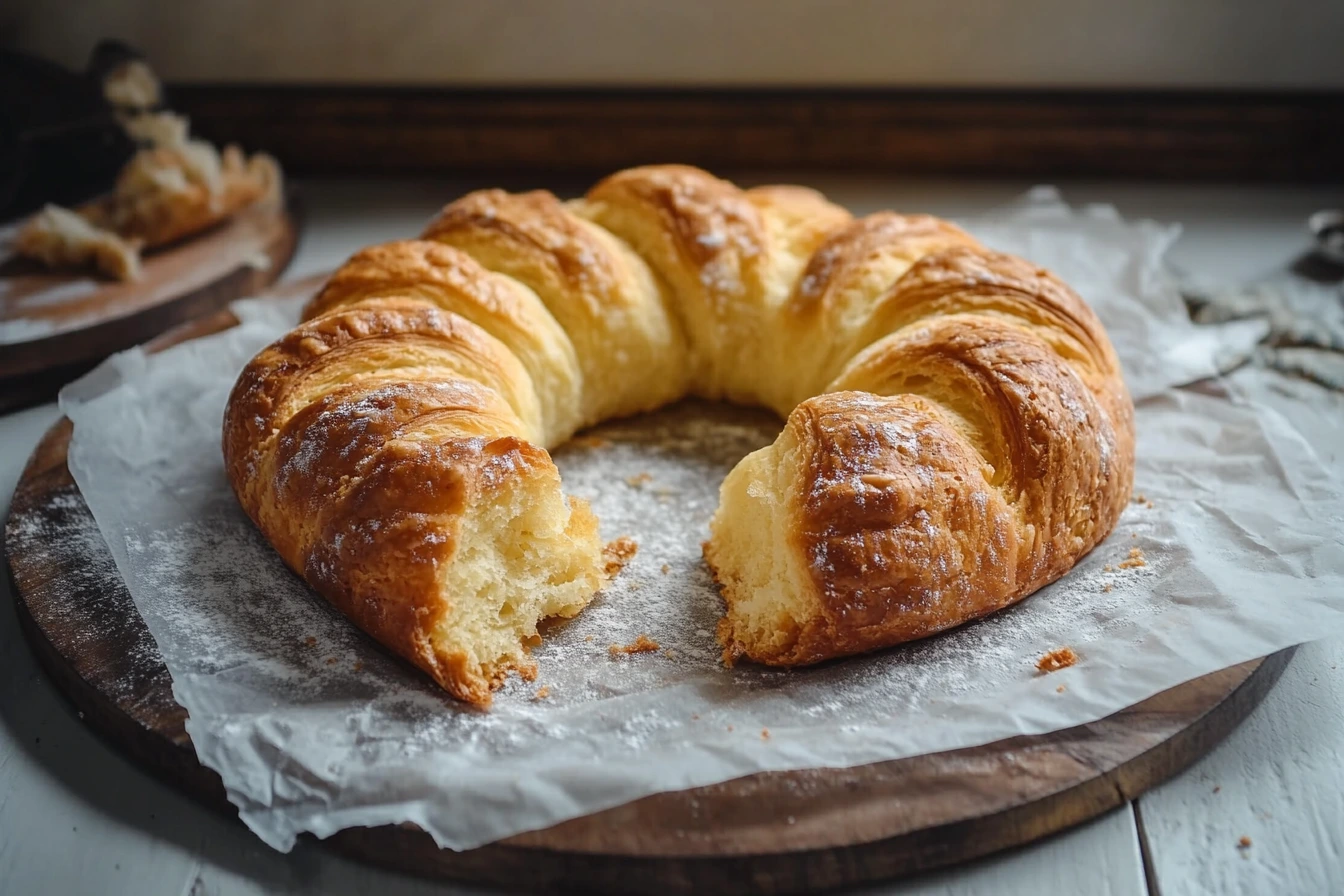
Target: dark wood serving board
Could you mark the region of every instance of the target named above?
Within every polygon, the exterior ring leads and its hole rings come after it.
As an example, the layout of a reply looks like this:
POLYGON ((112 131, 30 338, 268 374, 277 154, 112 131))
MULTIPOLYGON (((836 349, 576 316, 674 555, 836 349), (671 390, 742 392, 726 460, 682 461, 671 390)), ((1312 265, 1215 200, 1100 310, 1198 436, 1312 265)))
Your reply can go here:
POLYGON ((108 355, 143 342, 179 324, 214 313, 233 300, 263 290, 279 278, 295 252, 298 236, 297 194, 289 190, 283 202, 274 200, 253 205, 216 227, 168 247, 143 255, 141 278, 126 282, 109 281, 89 272, 50 271, 27 259, 9 258, 0 263, 0 412, 48 399, 63 385, 108 355))
MULTIPOLYGON (((797 892, 873 881, 960 862, 1025 843, 1088 820, 1135 797, 1203 756, 1238 724, 1271 688, 1292 655, 1289 650, 1190 681, 1100 721, 1055 733, 860 767, 760 774, 692 791, 665 793, 463 853, 438 849, 428 835, 410 825, 342 831, 327 842, 347 854, 404 871, 533 890, 580 889, 586 892, 797 892)), ((184 724, 187 713, 172 699, 171 680, 66 465, 71 423, 62 419, 41 441, 20 478, 5 531, 5 547, 23 631, 43 666, 95 729, 152 771, 211 806, 232 814, 218 776, 198 763, 184 724)), ((226 313, 194 323, 154 342, 157 348, 230 325, 226 313)))

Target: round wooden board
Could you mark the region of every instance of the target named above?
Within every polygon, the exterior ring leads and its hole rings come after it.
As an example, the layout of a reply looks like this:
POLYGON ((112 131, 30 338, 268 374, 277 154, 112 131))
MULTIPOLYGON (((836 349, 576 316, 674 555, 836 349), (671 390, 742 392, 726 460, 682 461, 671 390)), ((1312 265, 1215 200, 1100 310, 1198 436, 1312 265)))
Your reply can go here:
MULTIPOLYGON (((428 835, 410 825, 342 831, 327 842, 349 855, 404 871, 532 890, 788 893, 864 883, 964 861, 1050 835, 1121 805, 1200 758, 1244 719, 1276 681, 1293 652, 1287 650, 1183 684, 1098 722, 1044 735, 859 767, 760 774, 692 791, 665 793, 463 853, 438 849, 428 835)), ((186 712, 173 700, 170 677, 66 464, 71 424, 64 419, 45 435, 21 476, 4 534, 20 624, 42 664, 91 725, 153 772, 214 807, 233 814, 218 776, 198 763, 184 726, 186 712)), ((151 349, 223 328, 231 321, 225 313, 156 340, 151 349)))
POLYGON ((280 277, 295 252, 298 238, 298 204, 295 192, 289 190, 283 203, 271 200, 249 207, 219 226, 174 245, 145 255, 139 280, 119 283, 77 273, 48 271, 25 259, 11 258, 0 265, 0 340, 8 329, 10 338, 0 342, 0 412, 51 398, 65 384, 108 355, 140 343, 186 321, 214 313, 233 300, 262 291, 280 277))

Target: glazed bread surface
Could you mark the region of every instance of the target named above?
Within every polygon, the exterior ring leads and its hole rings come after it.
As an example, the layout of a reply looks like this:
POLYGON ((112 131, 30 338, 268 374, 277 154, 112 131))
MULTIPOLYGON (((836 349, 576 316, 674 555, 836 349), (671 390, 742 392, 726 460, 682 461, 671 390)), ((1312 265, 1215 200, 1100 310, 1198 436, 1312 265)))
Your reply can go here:
POLYGON ((510 669, 531 677, 536 669, 526 654, 541 619, 578 613, 602 584, 597 522, 583 500, 562 496, 558 472, 544 448, 541 413, 525 368, 505 346, 465 318, 423 302, 400 297, 311 319, 257 356, 242 373, 228 403, 224 425, 226 470, 242 505, 288 565, 372 636, 420 667, 457 698, 484 706, 510 669))
POLYGON ((543 618, 577 614, 602 584, 604 563, 595 520, 583 501, 566 497, 547 450, 600 420, 651 409, 689 394, 769 407, 787 420, 777 442, 744 458, 724 481, 704 552, 726 604, 718 635, 725 657, 786 666, 812 663, 928 636, 1011 604, 1061 576, 1112 530, 1131 490, 1134 415, 1114 351, 1091 309, 1060 280, 1026 261, 987 250, 962 229, 933 217, 882 212, 858 219, 805 187, 740 188, 697 169, 669 164, 620 171, 568 204, 545 192, 477 191, 447 205, 420 237, 363 249, 338 271, 305 310, 306 322, 259 354, 239 377, 223 424, 226 468, 242 505, 289 565, 365 630, 424 670, 456 697, 484 706, 509 671, 533 674, 528 652, 543 618))

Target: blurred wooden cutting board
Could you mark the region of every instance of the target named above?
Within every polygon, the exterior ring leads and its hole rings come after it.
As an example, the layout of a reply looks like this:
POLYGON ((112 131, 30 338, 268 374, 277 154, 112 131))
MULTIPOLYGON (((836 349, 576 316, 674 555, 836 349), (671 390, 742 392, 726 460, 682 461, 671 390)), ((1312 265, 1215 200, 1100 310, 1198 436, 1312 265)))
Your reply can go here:
MULTIPOLYGON (((52 272, 26 260, 10 257, 0 263, 0 413, 51 398, 61 386, 108 355, 146 341, 166 329, 217 311, 232 300, 263 290, 281 276, 292 257, 298 241, 298 204, 294 192, 288 190, 284 202, 261 203, 242 211, 224 224, 174 245, 144 255, 140 280, 118 283, 78 272, 52 272)), ((7 244, 19 221, 0 229, 0 245, 7 244)))

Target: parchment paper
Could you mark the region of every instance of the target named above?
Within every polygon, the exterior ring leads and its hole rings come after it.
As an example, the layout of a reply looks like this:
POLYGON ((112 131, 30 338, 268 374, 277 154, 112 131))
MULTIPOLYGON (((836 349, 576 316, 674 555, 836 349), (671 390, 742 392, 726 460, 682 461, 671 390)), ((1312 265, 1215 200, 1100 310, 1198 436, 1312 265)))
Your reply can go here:
POLYGON ((1162 273, 1161 260, 1177 229, 1122 221, 1110 208, 1069 209, 1049 190, 1037 190, 1012 207, 967 225, 987 242, 1054 268, 1098 309, 1118 347, 1138 404, 1138 493, 1115 533, 1063 580, 1014 608, 942 636, 872 655, 796 672, 720 666, 712 634, 720 606, 699 553, 721 478, 743 454, 774 439, 780 423, 763 414, 725 407, 687 406, 606 427, 555 455, 569 491, 592 500, 607 537, 634 536, 640 552, 606 592, 573 622, 553 629, 535 654, 541 669, 536 683, 511 680, 488 713, 462 708, 405 665, 387 656, 287 571, 234 502, 222 471, 218 433, 226 394, 243 363, 296 319, 295 304, 240 302, 241 327, 149 357, 132 350, 67 389, 61 403, 76 424, 69 463, 167 664, 201 762, 218 771, 243 820, 268 844, 287 851, 300 831, 325 836, 347 826, 415 821, 446 847, 467 848, 662 791, 712 783, 763 770, 860 764, 1063 728, 1099 718, 1195 676, 1344 629, 1341 484, 1279 415, 1210 386, 1173 388, 1213 374, 1224 360, 1245 355, 1265 330, 1257 322, 1197 328, 1162 273), (1080 664, 1049 676, 1036 673, 1035 660, 1060 645, 1076 649, 1080 664), (643 633, 664 650, 614 658, 607 650, 643 633), (1145 564, 1119 568, 1137 548, 1145 564))

